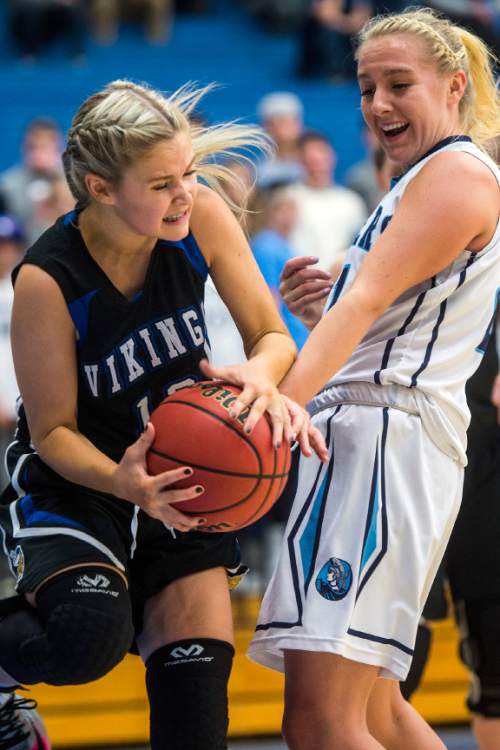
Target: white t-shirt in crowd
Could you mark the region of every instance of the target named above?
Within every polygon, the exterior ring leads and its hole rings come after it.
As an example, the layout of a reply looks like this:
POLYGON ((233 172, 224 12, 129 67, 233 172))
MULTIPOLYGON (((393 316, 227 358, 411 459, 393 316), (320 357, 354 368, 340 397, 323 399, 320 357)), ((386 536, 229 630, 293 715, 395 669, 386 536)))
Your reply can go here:
POLYGON ((297 203, 298 213, 297 223, 289 239, 295 255, 314 255, 319 257, 318 266, 325 270, 329 270, 331 266, 350 246, 354 238, 367 218, 367 210, 364 202, 358 194, 347 188, 335 185, 325 188, 314 188, 304 184, 296 184, 287 189, 287 194, 291 195, 297 203))
POLYGON ((218 293, 212 280, 209 276, 205 285, 205 296, 204 305, 205 319, 210 345, 210 361, 216 367, 233 364, 237 364, 246 360, 242 339, 227 307, 218 293))

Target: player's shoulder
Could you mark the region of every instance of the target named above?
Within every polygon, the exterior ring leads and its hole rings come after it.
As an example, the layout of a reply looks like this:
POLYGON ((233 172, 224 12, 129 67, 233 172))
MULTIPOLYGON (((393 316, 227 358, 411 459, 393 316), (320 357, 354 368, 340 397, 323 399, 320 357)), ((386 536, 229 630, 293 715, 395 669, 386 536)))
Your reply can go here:
POLYGON ((238 237, 243 237, 242 231, 236 218, 228 205, 220 195, 210 188, 204 185, 200 185, 198 190, 190 220, 190 227, 209 265, 215 254, 225 249, 238 237))
POLYGON ((494 164, 479 158, 478 154, 466 150, 460 151, 445 150, 434 155, 424 163, 420 170, 413 176, 408 185, 407 197, 414 196, 418 201, 432 202, 436 201, 444 210, 448 207, 461 206, 463 210, 489 211, 490 206, 497 205, 500 194, 498 172, 494 164))
POLYGON ((463 186, 470 190, 476 185, 482 185, 490 187, 498 186, 499 174, 498 168, 494 164, 485 154, 482 159, 480 149, 476 151, 462 150, 443 150, 428 159, 414 179, 421 183, 425 182, 434 187, 434 189, 446 186, 451 189, 463 186))
POLYGON ((193 208, 191 219, 197 223, 209 221, 216 219, 220 216, 225 216, 230 209, 221 196, 213 189, 203 184, 199 184, 198 189, 193 208))

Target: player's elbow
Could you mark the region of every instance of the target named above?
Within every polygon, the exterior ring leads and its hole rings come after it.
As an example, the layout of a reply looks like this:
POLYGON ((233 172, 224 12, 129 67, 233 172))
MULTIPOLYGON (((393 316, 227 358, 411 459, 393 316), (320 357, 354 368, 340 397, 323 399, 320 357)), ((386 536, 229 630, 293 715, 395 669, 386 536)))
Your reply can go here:
POLYGON ((349 293, 351 304, 353 307, 353 313, 358 317, 362 317, 372 322, 378 319, 390 305, 393 300, 393 296, 389 294, 384 290, 373 288, 369 289, 361 285, 351 289, 349 293))
POLYGON ((50 458, 54 451, 54 447, 63 436, 63 431, 70 430, 76 432, 77 426, 66 424, 58 424, 47 426, 34 426, 30 427, 30 433, 33 446, 41 458, 50 464, 50 458))
POLYGON ((249 358, 259 352, 270 347, 275 351, 279 347, 280 354, 290 359, 290 364, 297 358, 297 348, 289 332, 284 325, 271 329, 262 329, 249 341, 244 342, 245 353, 249 358))

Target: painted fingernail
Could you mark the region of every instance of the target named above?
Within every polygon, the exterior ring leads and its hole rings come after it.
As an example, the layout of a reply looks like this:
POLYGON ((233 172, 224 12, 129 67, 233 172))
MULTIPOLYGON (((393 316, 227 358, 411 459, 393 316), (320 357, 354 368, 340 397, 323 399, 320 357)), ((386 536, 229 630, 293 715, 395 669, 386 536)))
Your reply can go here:
POLYGON ((186 468, 183 473, 184 473, 185 476, 189 476, 192 475, 193 472, 192 469, 186 468))
POLYGON ((275 448, 278 449, 281 447, 281 442, 279 441, 275 443, 275 448))
POLYGON ((252 430, 252 428, 248 426, 245 426, 244 431, 246 434, 250 434, 252 430))
POLYGON ((204 488, 201 486, 196 486, 195 491, 198 495, 199 494, 203 492, 204 492, 204 488))

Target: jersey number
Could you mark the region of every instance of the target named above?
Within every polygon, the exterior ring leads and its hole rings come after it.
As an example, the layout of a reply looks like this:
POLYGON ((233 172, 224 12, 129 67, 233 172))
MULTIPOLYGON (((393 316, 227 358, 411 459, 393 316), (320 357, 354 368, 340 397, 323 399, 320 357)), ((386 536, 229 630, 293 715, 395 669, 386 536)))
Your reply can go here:
MULTIPOLYGON (((139 429, 138 434, 142 433, 148 423, 150 415, 152 410, 150 393, 148 393, 136 403, 134 408, 138 421, 138 425, 139 429)), ((164 398, 181 389, 188 386, 193 385, 196 381, 193 377, 188 377, 170 384, 166 389, 164 393, 164 398)))

